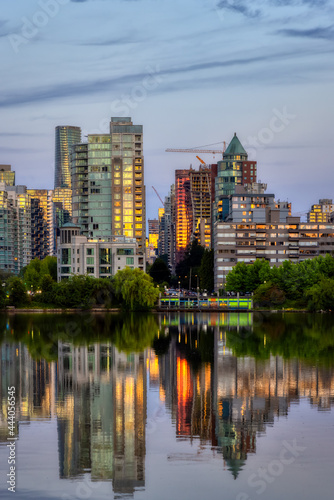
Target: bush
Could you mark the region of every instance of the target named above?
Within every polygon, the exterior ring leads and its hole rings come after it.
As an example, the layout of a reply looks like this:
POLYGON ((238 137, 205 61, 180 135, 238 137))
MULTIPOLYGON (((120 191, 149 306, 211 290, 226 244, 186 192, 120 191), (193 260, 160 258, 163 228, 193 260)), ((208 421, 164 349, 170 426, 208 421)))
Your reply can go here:
POLYGON ((270 282, 261 285, 254 291, 253 301, 257 306, 268 307, 275 305, 280 305, 284 303, 286 298, 284 292, 276 285, 270 282))

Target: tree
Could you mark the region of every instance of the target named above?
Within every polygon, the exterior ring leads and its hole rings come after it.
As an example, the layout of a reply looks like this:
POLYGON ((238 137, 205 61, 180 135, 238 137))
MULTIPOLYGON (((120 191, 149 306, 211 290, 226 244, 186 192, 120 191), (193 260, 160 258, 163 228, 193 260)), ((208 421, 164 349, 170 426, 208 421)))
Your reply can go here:
POLYGON ((334 311, 334 279, 328 278, 323 278, 320 282, 314 285, 305 292, 305 295, 308 300, 308 308, 311 310, 330 310, 334 311))
POLYGON ((205 249, 202 258, 200 267, 198 272, 200 279, 201 288, 210 291, 214 290, 214 251, 205 249))
POLYGON ((132 269, 128 268, 118 271, 115 276, 113 282, 116 295, 123 299, 123 307, 128 310, 145 310, 153 307, 159 296, 159 290, 155 288, 151 277, 138 268, 132 269))
POLYGON ((258 286, 254 293, 253 300, 254 304, 261 306, 267 306, 278 305, 283 304, 285 300, 285 293, 274 284, 270 282, 265 283, 258 286))
POLYGON ((188 280, 190 277, 190 271, 192 276, 198 275, 199 269, 204 252, 205 249, 199 244, 197 239, 194 239, 189 246, 185 257, 176 267, 176 275, 180 277, 183 282, 183 287, 189 283, 188 280))
POLYGON ((164 260, 158 257, 154 262, 150 268, 149 273, 149 274, 153 279, 154 282, 159 284, 165 282, 169 283, 171 278, 171 274, 169 269, 164 260))
POLYGON ((10 279, 9 284, 9 303, 14 306, 17 307, 26 304, 27 300, 27 296, 26 291, 24 284, 20 278, 18 277, 14 277, 10 279))
POLYGON ((55 283, 57 280, 57 257, 46 256, 42 261, 37 258, 33 259, 26 267, 24 271, 24 281, 28 290, 32 290, 35 292, 40 289, 41 280, 44 275, 49 275, 55 283))

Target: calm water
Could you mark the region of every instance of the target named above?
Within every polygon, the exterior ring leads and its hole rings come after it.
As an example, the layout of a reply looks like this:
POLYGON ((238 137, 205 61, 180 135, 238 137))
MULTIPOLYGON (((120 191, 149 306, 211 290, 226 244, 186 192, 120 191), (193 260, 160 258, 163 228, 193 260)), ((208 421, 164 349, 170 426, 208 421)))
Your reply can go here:
POLYGON ((227 500, 333 499, 334 482, 334 317, 329 315, 267 315, 243 313, 239 314, 196 314, 121 317, 109 315, 45 316, 0 316, 1 371, 0 398, 0 498, 14 498, 7 489, 8 459, 7 388, 14 385, 16 393, 15 459, 17 499, 104 499, 123 498, 153 500, 183 500, 222 499, 227 500))

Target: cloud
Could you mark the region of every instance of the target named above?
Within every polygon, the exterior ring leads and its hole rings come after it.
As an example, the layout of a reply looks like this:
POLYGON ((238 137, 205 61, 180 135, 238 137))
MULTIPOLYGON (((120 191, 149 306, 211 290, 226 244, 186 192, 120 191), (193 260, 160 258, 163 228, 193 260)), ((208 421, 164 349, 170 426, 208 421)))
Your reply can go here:
POLYGON ((217 5, 218 10, 219 9, 224 9, 233 11, 241 14, 249 18, 254 18, 258 17, 261 13, 260 9, 255 9, 255 10, 249 7, 249 2, 245 2, 244 0, 221 0, 217 5))
MULTIPOLYGON (((36 137, 36 135, 35 133, 17 132, 0 132, 0 137, 36 137)), ((39 133, 39 135, 47 135, 46 133, 44 134, 39 133)))
MULTIPOLYGON (((9 92, 5 95, 0 95, 0 108, 9 108, 22 105, 73 98, 96 96, 103 93, 110 95, 112 90, 112 98, 117 98, 126 93, 130 92, 143 82, 150 74, 148 70, 136 73, 128 73, 123 75, 88 81, 81 80, 60 83, 42 87, 36 87, 29 90, 9 92)), ((210 85, 217 85, 222 77, 221 73, 212 73, 216 70, 230 68, 241 68, 266 62, 270 63, 284 61, 297 55, 301 57, 299 51, 290 50, 279 53, 270 53, 252 57, 236 58, 223 61, 216 60, 208 62, 201 62, 187 65, 167 67, 162 70, 158 67, 151 69, 161 80, 159 87, 159 92, 168 92, 176 89, 180 90, 188 88, 188 83, 180 77, 203 71, 209 74, 209 77, 203 80, 193 77, 193 87, 197 79, 199 84, 206 88, 210 85), (178 82, 166 77, 178 77, 178 82)), ((239 81, 246 84, 249 79, 249 78, 239 81)), ((258 78, 262 81, 264 76, 260 74, 258 78)))
POLYGON ((330 0, 261 0, 253 1, 251 8, 249 0, 220 0, 215 7, 218 9, 224 10, 229 10, 237 13, 243 15, 248 18, 257 18, 261 16, 266 7, 296 7, 300 6, 303 7, 318 8, 328 4, 330 0))
POLYGON ((277 34, 282 34, 286 36, 295 37, 299 37, 317 39, 334 40, 334 29, 333 25, 328 27, 317 27, 309 29, 304 29, 300 30, 296 29, 284 29, 276 31, 277 34))

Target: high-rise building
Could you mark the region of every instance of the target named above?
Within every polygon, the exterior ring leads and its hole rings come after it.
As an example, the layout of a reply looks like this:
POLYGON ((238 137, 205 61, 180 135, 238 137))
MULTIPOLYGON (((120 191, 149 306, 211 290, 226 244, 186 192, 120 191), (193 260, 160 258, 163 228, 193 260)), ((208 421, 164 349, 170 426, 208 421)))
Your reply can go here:
POLYGON ((159 208, 159 231, 158 254, 160 256, 167 255, 168 266, 173 273, 175 272, 175 213, 176 209, 175 204, 175 185, 173 184, 170 189, 169 195, 165 197, 164 208, 159 208))
POLYGON ((55 231, 53 197, 53 191, 45 189, 26 189, 31 199, 31 232, 32 254, 32 259, 37 258, 42 259, 49 255, 54 255, 55 249, 55 231))
POLYGON ((331 215, 334 210, 333 199, 320 199, 318 204, 314 204, 311 209, 307 214, 307 222, 314 223, 325 223, 329 221, 331 217, 331 215))
POLYGON ((154 249, 158 250, 159 229, 159 220, 157 219, 148 219, 148 222, 149 244, 153 245, 154 249))
POLYGON ((23 267, 29 264, 31 257, 31 210, 30 199, 25 186, 8 186, 4 183, 0 183, 0 269, 10 272, 17 275, 23 267))
POLYGON ((64 187, 71 189, 71 149, 73 145, 81 142, 81 131, 80 127, 70 126, 57 126, 55 130, 55 169, 54 186, 55 188, 64 187))
POLYGON ((88 237, 99 238, 110 236, 124 236, 137 239, 139 251, 145 253, 145 197, 144 174, 143 141, 143 125, 133 125, 130 117, 120 118, 111 118, 110 134, 88 135, 88 144, 77 145, 73 148, 72 163, 73 210, 73 221, 81 226, 83 234, 88 237))
POLYGON ((54 205, 54 211, 55 223, 57 228, 61 227, 64 224, 70 221, 72 217, 72 189, 65 187, 60 187, 53 190, 53 196, 52 200, 54 205))
POLYGON ((257 161, 248 161, 248 155, 241 143, 236 134, 235 134, 223 155, 223 160, 218 162, 217 175, 215 182, 215 194, 214 221, 219 216, 220 220, 223 220, 228 214, 228 205, 225 205, 224 201, 224 197, 233 194, 237 185, 243 185, 255 183, 257 179, 257 161), (218 204, 221 204, 221 210, 218 212, 218 204))
POLYGON ((4 182, 9 186, 14 186, 15 184, 15 172, 13 171, 11 171, 11 165, 7 165, 1 164, 0 167, 0 182, 4 182))
POLYGON ((175 250, 177 263, 181 261, 192 238, 196 238, 201 245, 210 248, 211 244, 211 233, 213 192, 212 185, 212 180, 216 173, 216 165, 200 166, 198 171, 191 168, 186 170, 175 170, 175 194, 176 216, 175 220, 176 248, 175 250))

